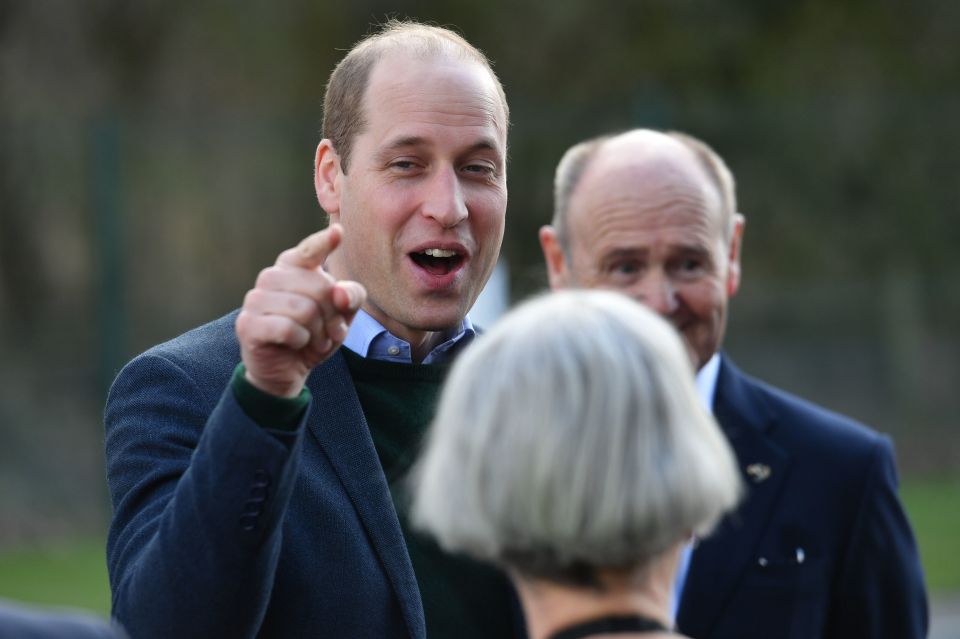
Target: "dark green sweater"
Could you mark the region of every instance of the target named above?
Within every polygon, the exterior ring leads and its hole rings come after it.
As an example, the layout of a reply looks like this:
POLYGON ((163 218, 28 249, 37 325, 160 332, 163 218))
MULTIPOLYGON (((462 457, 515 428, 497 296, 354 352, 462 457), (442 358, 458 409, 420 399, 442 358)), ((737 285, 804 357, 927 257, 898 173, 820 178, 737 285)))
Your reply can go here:
POLYGON ((410 529, 408 517, 408 494, 404 480, 419 451, 422 438, 433 415, 440 387, 449 367, 445 365, 409 365, 363 358, 347 349, 343 349, 382 466, 385 472, 423 600, 428 639, 497 639, 523 636, 517 632, 519 613, 509 582, 500 572, 462 556, 446 554, 429 538, 410 529))

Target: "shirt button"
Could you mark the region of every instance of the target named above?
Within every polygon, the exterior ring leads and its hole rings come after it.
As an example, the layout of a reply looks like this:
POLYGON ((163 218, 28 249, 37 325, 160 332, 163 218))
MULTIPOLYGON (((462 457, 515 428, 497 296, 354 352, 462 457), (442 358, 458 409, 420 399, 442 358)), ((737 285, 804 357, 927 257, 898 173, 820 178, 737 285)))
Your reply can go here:
POLYGON ((400 352, 400 347, 395 345, 392 345, 388 347, 387 351, 389 355, 394 356, 398 355, 400 352))

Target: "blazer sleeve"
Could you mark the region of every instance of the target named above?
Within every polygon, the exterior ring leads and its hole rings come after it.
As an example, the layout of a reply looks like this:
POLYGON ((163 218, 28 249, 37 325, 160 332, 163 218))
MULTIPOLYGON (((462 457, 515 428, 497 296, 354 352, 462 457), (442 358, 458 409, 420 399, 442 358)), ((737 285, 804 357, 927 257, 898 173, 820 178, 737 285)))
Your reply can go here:
POLYGON ((877 439, 857 516, 842 566, 824 637, 832 638, 867 637, 874 639, 922 639, 927 636, 928 610, 923 574, 913 533, 897 494, 898 482, 892 445, 887 437, 877 439))
POLYGON ((210 397, 182 366, 162 355, 148 353, 133 360, 119 375, 110 392, 105 412, 105 441, 107 476, 114 516, 109 531, 107 554, 114 615, 133 637, 254 637, 267 607, 280 550, 282 517, 293 490, 306 414, 292 433, 272 432, 251 421, 239 407, 228 384, 219 397, 210 397))

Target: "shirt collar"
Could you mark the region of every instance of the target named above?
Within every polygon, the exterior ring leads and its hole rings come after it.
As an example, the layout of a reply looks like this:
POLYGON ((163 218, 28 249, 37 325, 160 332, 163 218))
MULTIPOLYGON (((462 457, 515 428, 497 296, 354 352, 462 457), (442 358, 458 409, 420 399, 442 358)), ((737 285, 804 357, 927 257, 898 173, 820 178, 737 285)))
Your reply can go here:
POLYGON ((696 386, 698 395, 706 408, 712 413, 721 359, 719 353, 715 353, 711 358, 696 374, 696 386))
MULTIPOLYGON (((361 308, 354 317, 343 345, 361 356, 373 359, 403 363, 412 363, 411 348, 409 343, 393 335, 375 319, 361 308)), ((465 345, 475 337, 476 331, 469 317, 465 317, 457 326, 446 333, 447 339, 432 349, 423 360, 423 364, 447 363, 456 351, 455 346, 465 345)))

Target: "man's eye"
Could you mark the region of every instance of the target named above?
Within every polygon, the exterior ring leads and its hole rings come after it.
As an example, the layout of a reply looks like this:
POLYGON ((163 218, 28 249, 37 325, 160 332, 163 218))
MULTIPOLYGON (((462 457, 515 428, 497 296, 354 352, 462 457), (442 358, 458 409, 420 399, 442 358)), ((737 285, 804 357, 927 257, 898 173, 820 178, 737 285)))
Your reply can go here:
POLYGON ((614 264, 612 270, 615 273, 622 275, 630 275, 638 273, 640 269, 640 265, 636 262, 629 261, 627 262, 622 262, 614 264))
POLYGON ((416 164, 412 161, 406 160, 399 160, 394 162, 390 165, 394 168, 402 170, 409 170, 415 168, 416 164))
POLYGON ((708 261, 702 258, 695 257, 693 258, 684 258, 678 261, 674 266, 674 272, 682 277, 699 277, 708 271, 709 266, 708 261))
POLYGON ((463 172, 484 176, 491 176, 495 174, 495 168, 486 164, 471 164, 463 167, 463 172))

